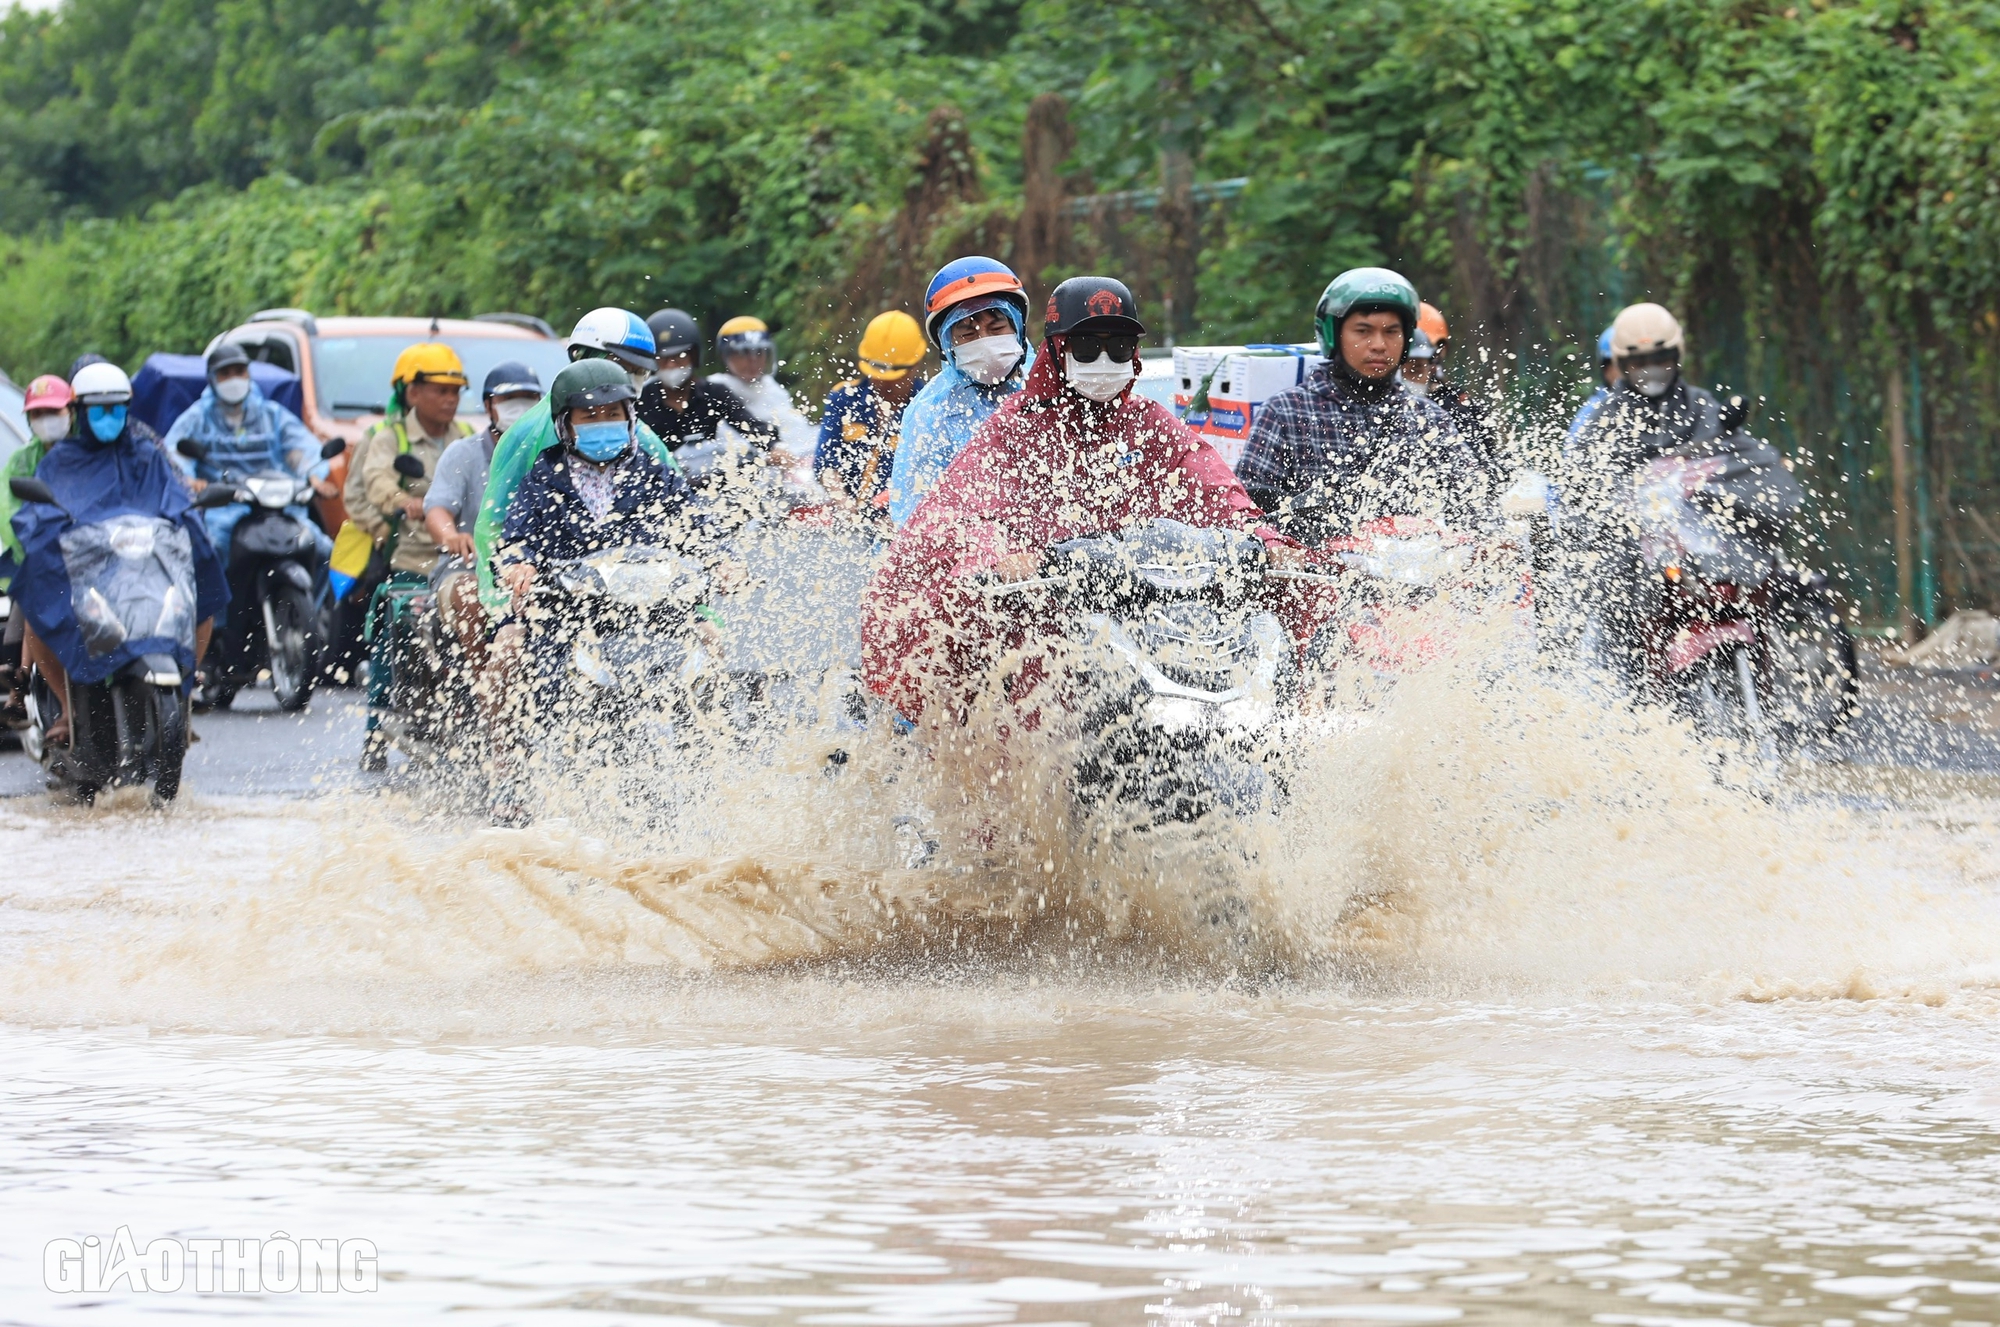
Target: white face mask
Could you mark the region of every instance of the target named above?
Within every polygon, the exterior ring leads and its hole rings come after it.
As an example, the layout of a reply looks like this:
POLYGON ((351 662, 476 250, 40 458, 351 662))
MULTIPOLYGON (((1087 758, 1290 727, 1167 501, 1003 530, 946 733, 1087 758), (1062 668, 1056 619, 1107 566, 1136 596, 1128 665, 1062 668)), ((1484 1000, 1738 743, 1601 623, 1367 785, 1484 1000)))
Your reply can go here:
POLYGON ((1100 355, 1096 361, 1082 364, 1065 351, 1065 373, 1069 385, 1080 394, 1093 401, 1104 402, 1113 399, 1135 379, 1134 369, 1130 362, 1114 361, 1107 355, 1100 355))
POLYGON ((1011 332, 983 337, 952 347, 953 359, 958 368, 975 382, 984 385, 995 385, 1005 380, 1024 356, 1018 337, 1011 332))
POLYGON ((1427 397, 1430 392, 1430 384, 1426 381, 1417 381, 1404 379, 1404 387, 1413 394, 1420 397, 1427 397))
POLYGON ((214 385, 216 397, 226 405, 233 406, 241 404, 248 396, 251 386, 250 378, 247 375, 218 380, 214 385))
POLYGON ((492 404, 492 413, 496 421, 499 432, 503 434, 528 413, 537 402, 538 398, 514 397, 496 400, 492 404))
POLYGON ((1626 372, 1626 377, 1631 380, 1636 390, 1651 398, 1661 397, 1670 389, 1678 370, 1675 364, 1636 366, 1626 372))
POLYGON ((37 412, 29 417, 31 431, 37 439, 45 443, 53 443, 67 436, 71 428, 69 412, 65 411, 37 412))
POLYGON ((671 369, 660 371, 654 376, 669 389, 679 389, 686 385, 693 373, 692 366, 685 365, 671 369))

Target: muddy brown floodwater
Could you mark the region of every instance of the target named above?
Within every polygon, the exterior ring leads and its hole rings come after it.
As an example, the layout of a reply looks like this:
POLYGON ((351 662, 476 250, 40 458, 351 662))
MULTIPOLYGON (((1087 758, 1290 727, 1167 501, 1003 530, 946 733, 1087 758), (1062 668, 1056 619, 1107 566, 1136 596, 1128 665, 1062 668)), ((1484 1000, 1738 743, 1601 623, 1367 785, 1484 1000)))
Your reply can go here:
POLYGON ((1774 773, 1721 769, 1680 734, 1549 692, 1501 702, 1415 685, 1372 724, 1318 735, 1284 816, 1244 859, 1245 889, 1284 957, 1255 971, 1203 959, 1158 904, 1172 865, 1097 891, 1047 828, 972 817, 914 868, 890 752, 860 750, 840 775, 766 751, 752 779, 705 772, 673 818, 629 834, 558 805, 532 830, 496 830, 405 797, 198 798, 164 816, 124 803, 79 812, 24 798, 0 803, 0 1192, 0 1318, 11 1323, 351 1319, 472 1323, 1725 1323, 2000 1323, 2000 798, 1991 779, 1831 765, 1774 773), (44 1286, 44 1246, 128 1227, 134 1239, 344 1237, 379 1249, 380 1287, 367 1294, 58 1293, 44 1286))

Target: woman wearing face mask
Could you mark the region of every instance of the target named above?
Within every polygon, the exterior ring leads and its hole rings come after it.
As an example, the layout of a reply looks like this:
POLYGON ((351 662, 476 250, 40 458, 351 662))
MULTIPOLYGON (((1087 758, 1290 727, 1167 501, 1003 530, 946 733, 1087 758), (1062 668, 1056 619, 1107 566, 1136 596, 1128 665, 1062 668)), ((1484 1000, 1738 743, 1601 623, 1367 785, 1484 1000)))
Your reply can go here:
MULTIPOLYGON (((0 594, 11 593, 12 580, 19 567, 22 549, 10 522, 20 502, 12 495, 7 480, 32 477, 51 445, 70 435, 74 427, 73 394, 67 381, 51 373, 37 377, 27 387, 24 406, 32 436, 29 442, 15 451, 0 469, 0 594)), ((4 676, 8 696, 0 713, 0 722, 9 727, 23 727, 27 720, 21 688, 26 678, 20 668, 26 618, 17 611, 8 615, 0 658, 0 676, 4 676)))
POLYGON ((890 477, 888 509, 892 524, 902 528, 981 425, 1023 386, 1028 358, 1026 337, 1027 297, 1019 278, 1003 264, 987 257, 971 256, 949 262, 935 274, 927 290, 924 332, 946 367, 916 394, 904 411, 890 477))
MULTIPOLYGON (((16 612, 25 615, 24 662, 38 666, 58 696, 66 696, 71 673, 93 682, 128 662, 127 647, 92 655, 86 648, 71 605, 70 583, 61 547, 61 536, 76 525, 97 524, 121 515, 155 516, 181 525, 188 532, 196 592, 193 656, 176 660, 190 683, 211 635, 214 617, 228 606, 228 591, 221 563, 186 485, 155 441, 137 437, 127 416, 132 390, 128 376, 116 366, 100 361, 80 369, 71 383, 77 427, 51 445, 33 475, 53 492, 56 504, 24 503, 11 521, 24 553, 14 583, 16 612)), ((47 741, 68 743, 67 702, 62 717, 47 728, 47 741)))
POLYGON ((1043 626, 1009 616, 1015 608, 971 591, 967 578, 1025 579, 1038 573, 1049 546, 1067 538, 1101 534, 1161 516, 1198 526, 1252 529, 1281 564, 1298 561, 1297 548, 1268 524, 1216 450, 1157 403, 1133 394, 1143 328, 1128 288, 1109 277, 1077 277, 1060 284, 1048 299, 1044 342, 1024 388, 985 423, 896 540, 863 605, 864 673, 869 686, 914 720, 941 686, 948 709, 961 713, 966 694, 999 654, 1030 647, 1043 626))
MULTIPOLYGON (((250 377, 250 359, 241 346, 224 340, 211 348, 206 359, 208 385, 200 397, 176 418, 161 442, 183 471, 193 478, 196 491, 230 473, 238 477, 274 470, 305 477, 308 467, 318 461, 319 441, 295 414, 263 394, 250 377), (178 444, 192 438, 206 450, 199 462, 178 455, 178 444)), ((233 529, 250 510, 245 504, 210 509, 206 515, 210 536, 227 566, 233 529)), ((323 557, 332 547, 328 538, 321 550, 323 557)), ((302 507, 291 514, 308 520, 302 507)))
POLYGON ((777 428, 754 415, 737 394, 712 381, 696 378, 702 352, 702 336, 694 318, 683 310, 667 308, 646 319, 656 339, 656 369, 641 391, 637 410, 638 418, 667 444, 693 483, 699 484, 711 472, 721 450, 717 432, 725 423, 756 452, 766 456, 778 437, 777 428))

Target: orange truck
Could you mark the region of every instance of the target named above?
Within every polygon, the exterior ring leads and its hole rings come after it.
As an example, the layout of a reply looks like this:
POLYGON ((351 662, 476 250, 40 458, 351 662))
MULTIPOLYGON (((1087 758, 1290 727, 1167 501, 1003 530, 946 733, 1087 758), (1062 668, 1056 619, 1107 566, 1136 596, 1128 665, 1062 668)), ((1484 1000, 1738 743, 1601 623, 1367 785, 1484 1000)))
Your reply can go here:
POLYGON ((514 313, 483 313, 470 319, 318 316, 298 308, 265 309, 216 339, 237 342, 252 359, 268 362, 301 377, 304 422, 323 441, 340 438, 351 448, 332 462, 333 497, 319 496, 314 505, 326 529, 337 530, 346 513, 339 495, 353 446, 385 415, 394 360, 410 344, 434 340, 451 345, 465 365, 470 386, 461 400, 460 416, 478 428, 485 418, 478 388, 491 368, 510 360, 525 363, 537 373, 545 389, 568 360, 563 340, 541 319, 514 313))

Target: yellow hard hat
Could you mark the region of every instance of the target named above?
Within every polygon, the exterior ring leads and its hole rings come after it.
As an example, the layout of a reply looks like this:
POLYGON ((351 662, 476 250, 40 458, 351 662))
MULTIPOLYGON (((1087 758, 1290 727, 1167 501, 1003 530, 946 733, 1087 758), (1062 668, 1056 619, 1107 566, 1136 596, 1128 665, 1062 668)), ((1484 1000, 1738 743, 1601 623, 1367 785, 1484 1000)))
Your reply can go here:
POLYGON ((892 310, 878 315, 869 322, 859 345, 858 358, 862 374, 885 382, 900 379, 923 362, 926 346, 921 328, 913 317, 899 310, 892 310))
POLYGON ((405 385, 415 382, 429 382, 465 387, 468 382, 462 362, 451 346, 442 343, 425 342, 411 345, 402 351, 395 362, 392 374, 392 383, 405 385))

